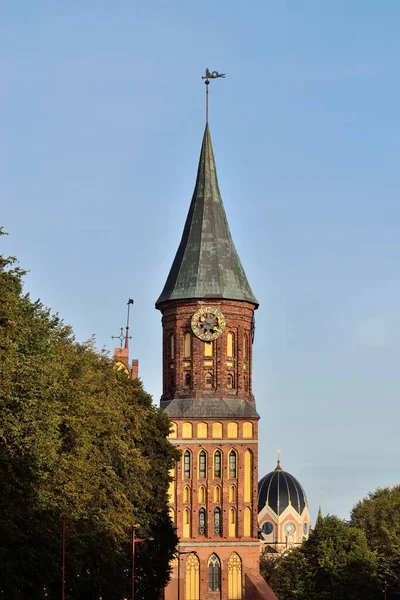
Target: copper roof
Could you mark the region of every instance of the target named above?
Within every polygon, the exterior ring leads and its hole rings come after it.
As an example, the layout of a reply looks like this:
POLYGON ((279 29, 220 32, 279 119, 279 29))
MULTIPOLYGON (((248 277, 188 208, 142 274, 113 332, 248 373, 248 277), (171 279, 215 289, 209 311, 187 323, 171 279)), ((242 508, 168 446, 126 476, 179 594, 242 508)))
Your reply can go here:
POLYGON ((156 309, 164 302, 172 300, 214 298, 248 301, 257 307, 258 303, 252 292, 231 236, 219 188, 209 126, 206 124, 201 151, 195 187, 181 241, 163 290, 156 303, 156 309))

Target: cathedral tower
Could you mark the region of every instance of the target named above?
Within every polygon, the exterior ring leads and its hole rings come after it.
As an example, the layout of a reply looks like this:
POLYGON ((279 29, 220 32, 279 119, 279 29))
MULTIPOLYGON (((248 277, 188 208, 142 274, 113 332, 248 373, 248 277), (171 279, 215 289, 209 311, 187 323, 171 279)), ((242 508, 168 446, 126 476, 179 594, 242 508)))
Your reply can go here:
POLYGON ((230 600, 276 598, 259 574, 260 543, 258 537, 257 506, 258 416, 252 391, 252 343, 254 332, 254 313, 258 303, 251 289, 232 240, 219 189, 209 127, 205 128, 195 187, 181 241, 165 285, 156 305, 162 314, 163 340, 163 390, 161 405, 171 421, 170 439, 182 452, 181 460, 176 464, 169 492, 171 517, 175 524, 179 538, 179 552, 165 596, 165 600, 230 600))

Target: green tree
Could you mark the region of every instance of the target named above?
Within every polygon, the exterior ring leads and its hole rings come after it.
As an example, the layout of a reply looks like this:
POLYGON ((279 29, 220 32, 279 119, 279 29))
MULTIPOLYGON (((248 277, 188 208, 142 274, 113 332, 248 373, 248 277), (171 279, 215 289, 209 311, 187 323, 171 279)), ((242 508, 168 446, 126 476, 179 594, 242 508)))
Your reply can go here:
POLYGON ((176 537, 169 517, 167 504, 168 472, 179 455, 167 439, 169 423, 164 413, 154 406, 139 380, 131 381, 126 374, 117 370, 105 353, 96 351, 93 339, 84 345, 75 342, 72 331, 38 301, 33 303, 23 291, 23 272, 12 258, 0 256, 0 475, 2 486, 0 497, 0 592, 4 597, 23 600, 42 598, 44 587, 57 598, 60 589, 61 517, 88 518, 84 521, 71 522, 68 527, 67 549, 68 597, 75 600, 103 597, 118 600, 129 591, 132 528, 136 526, 138 537, 154 537, 154 542, 139 543, 136 562, 137 598, 157 599, 159 590, 168 579, 169 565, 176 543, 176 537))
POLYGON ((367 600, 372 600, 375 596, 378 584, 377 575, 377 562, 376 553, 369 549, 364 533, 333 516, 328 516, 319 521, 315 530, 311 532, 309 539, 300 547, 288 552, 278 561, 276 568, 269 571, 269 583, 280 600, 367 600))
POLYGON ((391 488, 378 489, 359 502, 353 509, 351 515, 351 525, 360 529, 365 533, 369 547, 378 553, 378 567, 382 588, 386 579, 389 586, 387 598, 400 597, 400 484, 391 488))

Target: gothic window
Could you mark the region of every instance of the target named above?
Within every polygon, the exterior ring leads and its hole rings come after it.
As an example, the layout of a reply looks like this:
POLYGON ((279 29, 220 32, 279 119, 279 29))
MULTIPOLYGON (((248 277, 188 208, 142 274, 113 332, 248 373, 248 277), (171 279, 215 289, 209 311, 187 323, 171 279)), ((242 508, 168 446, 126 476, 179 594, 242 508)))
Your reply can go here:
POLYGON ((206 451, 202 450, 199 455, 199 477, 202 478, 206 478, 206 451))
POLYGON ((209 357, 213 356, 213 342, 205 342, 204 345, 204 356, 209 357))
POLYGON ((212 437, 215 439, 221 439, 223 430, 222 427, 222 423, 220 423, 216 422, 218 423, 213 423, 212 428, 212 437))
POLYGON ((175 502, 175 470, 174 468, 169 470, 169 476, 170 478, 168 492, 168 500, 171 504, 175 502))
POLYGON ((221 510, 218 506, 214 511, 214 533, 218 535, 221 535, 221 510))
POLYGON ((231 554, 231 555, 228 561, 228 600, 242 600, 242 567, 241 560, 238 554, 235 552, 231 554))
POLYGON ((229 422, 227 428, 227 437, 233 439, 237 438, 238 436, 238 424, 234 422, 229 422))
POLYGON ((172 333, 170 336, 170 358, 173 359, 174 359, 175 353, 175 341, 174 336, 172 333))
POLYGON ((253 424, 250 422, 245 422, 243 425, 243 438, 250 439, 253 437, 253 424))
POLYGON ((246 450, 244 456, 244 502, 251 502, 252 488, 252 454, 250 450, 246 450))
POLYGON ((234 356, 233 345, 234 337, 233 339, 233 334, 229 332, 227 335, 227 356, 228 358, 232 358, 234 356))
POLYGON ((168 437, 172 439, 178 438, 177 437, 177 424, 174 422, 170 422, 170 431, 168 437))
POLYGON ((232 478, 236 478, 237 476, 237 458, 236 451, 232 450, 229 455, 229 477, 232 478))
POLYGON ((236 502, 236 488, 233 484, 229 489, 229 502, 233 502, 232 503, 236 502))
POLYGON ((222 457, 221 452, 222 451, 218 450, 214 453, 214 477, 216 478, 220 478, 221 476, 221 467, 222 457))
POLYGON ((198 502, 201 503, 205 503, 206 501, 206 493, 205 488, 204 486, 200 486, 198 490, 198 502))
POLYGON ((251 535, 251 510, 249 507, 245 507, 244 512, 244 518, 243 533, 245 537, 250 537, 251 535))
POLYGON ((229 520, 229 537, 236 537, 236 511, 232 506, 229 510, 228 518, 229 520))
POLYGON ((197 428, 197 437, 200 438, 207 438, 207 423, 198 423, 197 428))
POLYGON ((190 358, 191 354, 191 335, 190 333, 186 333, 184 339, 184 352, 185 358, 190 358))
POLYGON ((190 501, 190 490, 189 486, 185 486, 183 490, 183 502, 185 503, 189 503, 190 501))
POLYGON ((200 508, 199 513, 199 534, 204 535, 205 535, 206 529, 206 511, 204 508, 200 508))
POLYGON ((186 450, 184 454, 184 478, 186 478, 190 479, 191 477, 191 454, 189 450, 186 450))
POLYGON ((185 439, 191 439, 193 436, 193 429, 192 424, 187 422, 188 423, 183 423, 182 428, 182 438, 185 439))
POLYGON ((185 385, 186 387, 190 387, 191 385, 191 377, 190 373, 186 373, 185 376, 185 385))
POLYGON ((214 489, 214 503, 220 503, 221 501, 221 490, 220 486, 216 486, 214 489))
POLYGON ((190 508, 185 508, 183 512, 183 537, 188 538, 192 537, 191 536, 190 534, 191 520, 190 508))
POLYGON ((233 382, 233 376, 230 374, 228 374, 227 379, 227 386, 230 390, 231 389, 234 387, 233 382))
POLYGON ((186 600, 200 600, 200 588, 199 569, 200 571, 199 559, 195 553, 190 553, 186 561, 185 586, 185 596, 186 600))
POLYGON ((244 360, 247 359, 248 355, 248 338, 246 334, 244 334, 243 339, 243 358, 244 360))
POLYGON ((211 373, 207 373, 205 377, 205 387, 210 388, 213 386, 213 377, 211 373))
POLYGON ((208 587, 209 591, 213 592, 220 591, 220 577, 221 569, 220 562, 218 558, 215 554, 212 554, 208 562, 208 580, 209 582, 208 587))

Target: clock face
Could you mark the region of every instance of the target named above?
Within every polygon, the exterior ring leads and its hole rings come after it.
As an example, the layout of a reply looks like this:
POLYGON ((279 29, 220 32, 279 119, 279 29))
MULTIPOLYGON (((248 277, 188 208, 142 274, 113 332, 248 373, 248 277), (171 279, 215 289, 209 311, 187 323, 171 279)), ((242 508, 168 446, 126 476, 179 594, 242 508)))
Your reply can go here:
POLYGON ((294 523, 290 522, 287 522, 284 526, 284 532, 287 534, 292 534, 296 531, 296 527, 294 523))
POLYGON ((271 522, 267 522, 263 524, 262 527, 263 532, 268 535, 272 533, 273 529, 273 525, 271 522))
POLYGON ((191 327, 194 334, 200 339, 208 342, 217 339, 224 331, 226 324, 225 319, 222 313, 218 308, 210 306, 206 306, 197 310, 192 317, 191 322, 191 327))

